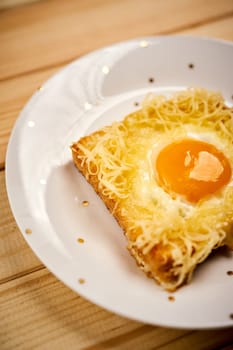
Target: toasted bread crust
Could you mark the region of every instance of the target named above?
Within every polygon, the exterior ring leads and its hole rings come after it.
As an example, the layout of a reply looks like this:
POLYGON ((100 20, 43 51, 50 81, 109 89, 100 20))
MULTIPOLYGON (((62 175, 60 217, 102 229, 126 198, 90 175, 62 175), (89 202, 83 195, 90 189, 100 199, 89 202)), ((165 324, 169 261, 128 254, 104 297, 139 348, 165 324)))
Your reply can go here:
MULTIPOLYGON (((121 211, 116 207, 116 202, 114 199, 110 198, 104 194, 103 187, 101 189, 98 179, 97 175, 93 175, 89 174, 86 162, 82 162, 82 157, 84 154, 80 148, 79 146, 80 144, 84 145, 89 142, 88 141, 88 137, 83 137, 79 142, 75 143, 71 146, 73 160, 75 165, 83 176, 85 177, 88 182, 93 188, 97 194, 102 200, 107 208, 110 212, 115 218, 124 231, 124 232, 127 231, 127 224, 124 217, 121 215, 121 211)), ((96 132, 95 135, 97 136, 102 134, 101 130, 100 132, 96 132)))

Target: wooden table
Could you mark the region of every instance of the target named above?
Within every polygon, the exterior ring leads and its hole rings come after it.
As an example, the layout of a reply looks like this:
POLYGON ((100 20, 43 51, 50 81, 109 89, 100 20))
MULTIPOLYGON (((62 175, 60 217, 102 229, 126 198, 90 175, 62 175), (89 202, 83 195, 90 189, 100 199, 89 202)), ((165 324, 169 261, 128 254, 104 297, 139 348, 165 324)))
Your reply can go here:
POLYGON ((47 0, 30 3, 26 0, 27 4, 7 8, 5 0, 0 15, 0 240, 0 349, 141 349, 181 350, 186 349, 233 349, 233 329, 209 330, 202 331, 169 329, 147 325, 129 320, 99 308, 76 294, 56 279, 36 257, 19 232, 8 203, 5 185, 5 154, 11 130, 20 111, 29 98, 45 80, 66 64, 86 53, 114 42, 141 36, 163 34, 188 34, 233 40, 233 0, 214 0, 210 1, 196 0, 89 0, 83 1, 47 0))

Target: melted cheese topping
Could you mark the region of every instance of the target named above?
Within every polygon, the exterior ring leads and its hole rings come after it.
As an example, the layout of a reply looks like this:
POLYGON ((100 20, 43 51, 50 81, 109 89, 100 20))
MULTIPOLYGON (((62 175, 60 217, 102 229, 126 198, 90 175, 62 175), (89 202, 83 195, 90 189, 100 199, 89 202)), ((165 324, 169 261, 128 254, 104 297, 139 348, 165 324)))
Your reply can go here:
MULTIPOLYGON (((172 268, 177 276, 176 286, 180 285, 192 272, 195 266, 206 258, 214 248, 224 244, 233 245, 232 229, 233 207, 233 191, 232 180, 228 177, 226 186, 219 192, 208 197, 201 198, 197 204, 190 204, 181 196, 171 196, 156 180, 154 174, 154 165, 151 159, 152 150, 159 151, 168 144, 193 135, 198 139, 209 139, 211 144, 219 149, 224 158, 226 157, 231 167, 233 163, 233 148, 232 144, 233 126, 233 110, 225 106, 221 95, 200 89, 189 89, 175 95, 169 99, 163 96, 149 95, 144 101, 141 110, 126 117, 122 122, 113 124, 90 136, 87 144, 81 140, 79 147, 83 153, 80 157, 83 165, 87 166, 89 174, 98 176, 99 188, 105 196, 115 201, 116 205, 114 210, 120 211, 121 215, 125 220, 125 227, 130 249, 141 254, 135 253, 137 261, 143 265, 145 271, 150 271, 150 267, 143 257, 150 253, 157 245, 168 247, 173 263, 172 268)), ((222 172, 222 162, 207 155, 204 150, 200 155, 190 174, 190 178, 197 178, 206 181, 210 176, 218 178, 222 172), (212 174, 204 173, 202 165, 204 161, 212 163, 212 174)), ((192 155, 187 153, 185 160, 186 164, 190 163, 192 155)), ((172 282, 170 288, 175 288, 172 282)))

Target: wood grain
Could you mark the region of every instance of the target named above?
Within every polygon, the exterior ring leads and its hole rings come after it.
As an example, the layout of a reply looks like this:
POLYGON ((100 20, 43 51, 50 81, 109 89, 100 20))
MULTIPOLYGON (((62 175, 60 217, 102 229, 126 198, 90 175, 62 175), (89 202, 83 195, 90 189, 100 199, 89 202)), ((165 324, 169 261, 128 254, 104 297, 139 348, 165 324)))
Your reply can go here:
POLYGON ((87 52, 114 42, 128 39, 133 37, 163 33, 169 33, 202 24, 208 21, 214 21, 233 12, 233 0, 194 0, 165 0, 143 0, 123 0, 113 1, 95 0, 75 1, 51 0, 34 3, 30 5, 17 8, 0 13, 0 40, 1 44, 0 59, 0 80, 44 68, 53 66, 55 62, 61 64, 65 64, 87 52))
POLYGON ((35 255, 29 247, 21 234, 13 217, 9 204, 6 191, 5 182, 5 172, 1 171, 0 174, 0 283, 3 283, 10 279, 16 278, 20 276, 39 269, 43 268, 43 264, 37 259, 35 255))
POLYGON ((177 330, 151 326, 128 320, 104 310, 82 298, 66 287, 47 271, 47 269, 42 270, 7 283, 0 287, 0 296, 1 300, 0 313, 5 316, 0 318, 0 334, 2 342, 2 349, 63 349, 67 348, 72 349, 94 350, 103 349, 143 349, 147 350, 152 349, 175 350, 188 348, 201 350, 211 349, 213 345, 230 344, 233 340, 233 334, 232 329, 208 331, 177 330), (16 312, 12 313, 12 307, 16 312))

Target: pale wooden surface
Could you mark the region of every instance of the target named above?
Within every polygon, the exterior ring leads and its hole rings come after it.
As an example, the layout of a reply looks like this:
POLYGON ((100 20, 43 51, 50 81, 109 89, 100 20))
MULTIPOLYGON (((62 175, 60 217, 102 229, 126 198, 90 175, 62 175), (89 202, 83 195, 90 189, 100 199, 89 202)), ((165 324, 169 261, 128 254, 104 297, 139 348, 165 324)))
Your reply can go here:
POLYGON ((8 203, 5 185, 5 156, 7 144, 14 123, 20 111, 29 98, 44 81, 64 65, 90 51, 108 44, 138 36, 162 34, 185 34, 212 37, 233 40, 233 0, 212 1, 192 0, 126 0, 48 1, 46 0, 10 8, 0 12, 0 170, 0 349, 119 349, 160 349, 164 350, 203 349, 233 349, 233 329, 203 331, 179 330, 149 326, 120 317, 102 309, 85 300, 67 288, 50 273, 37 258, 23 239, 14 220, 8 203))

